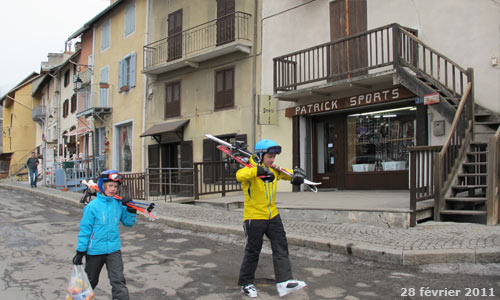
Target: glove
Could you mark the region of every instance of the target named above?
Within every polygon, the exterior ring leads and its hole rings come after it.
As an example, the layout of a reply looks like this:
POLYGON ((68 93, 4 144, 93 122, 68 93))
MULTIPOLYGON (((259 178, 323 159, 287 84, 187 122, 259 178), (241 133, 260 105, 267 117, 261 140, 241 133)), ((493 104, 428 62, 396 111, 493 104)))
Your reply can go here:
POLYGON ((128 203, 133 200, 129 197, 122 197, 121 201, 123 205, 125 205, 126 207, 127 203, 128 203))
POLYGON ((274 181, 275 177, 274 173, 265 167, 259 166, 257 168, 257 176, 261 178, 262 180, 266 182, 270 182, 274 181))
POLYGON ((74 259, 72 260, 74 265, 82 265, 82 260, 84 256, 87 253, 85 252, 76 251, 76 255, 72 258, 74 259))
POLYGON ((291 183, 294 185, 301 185, 304 181, 305 175, 306 175, 304 170, 300 168, 296 168, 293 170, 294 174, 291 180, 291 183))
POLYGON ((137 212, 137 210, 136 209, 131 207, 127 207, 127 210, 128 212, 136 214, 137 212))

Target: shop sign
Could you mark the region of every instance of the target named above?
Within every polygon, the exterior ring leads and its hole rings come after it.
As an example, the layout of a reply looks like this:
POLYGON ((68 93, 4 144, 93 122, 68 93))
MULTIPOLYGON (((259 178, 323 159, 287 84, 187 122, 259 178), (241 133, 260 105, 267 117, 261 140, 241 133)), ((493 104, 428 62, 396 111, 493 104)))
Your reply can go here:
POLYGON ((318 102, 287 108, 285 112, 285 117, 291 117, 299 115, 306 115, 339 110, 349 108, 358 107, 394 101, 416 96, 404 87, 398 86, 392 88, 376 91, 349 97, 338 99, 334 99, 318 102))
POLYGON ((424 95, 424 105, 428 105, 435 104, 440 102, 439 94, 436 92, 437 93, 428 94, 424 95))

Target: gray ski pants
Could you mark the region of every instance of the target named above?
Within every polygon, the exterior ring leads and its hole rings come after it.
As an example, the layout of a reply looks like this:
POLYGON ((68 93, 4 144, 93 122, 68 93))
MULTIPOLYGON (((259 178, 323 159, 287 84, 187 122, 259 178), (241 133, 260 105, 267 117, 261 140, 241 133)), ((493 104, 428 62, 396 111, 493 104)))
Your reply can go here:
POLYGON ((86 260, 85 271, 89 278, 90 284, 94 290, 99 281, 99 276, 103 266, 106 265, 109 280, 112 287, 112 300, 129 300, 129 295, 128 290, 123 272, 123 264, 121 251, 119 250, 110 254, 98 255, 86 255, 86 260))

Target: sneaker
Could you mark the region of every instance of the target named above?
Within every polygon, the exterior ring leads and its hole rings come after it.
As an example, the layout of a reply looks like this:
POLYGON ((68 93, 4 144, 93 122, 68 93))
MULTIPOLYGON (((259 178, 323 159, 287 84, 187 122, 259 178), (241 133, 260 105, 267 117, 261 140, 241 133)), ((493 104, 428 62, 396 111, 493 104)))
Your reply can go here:
POLYGON ((248 284, 244 286, 241 286, 240 288, 242 293, 246 295, 251 298, 255 298, 258 296, 256 288, 254 284, 248 284))
POLYGON ((279 294, 280 298, 288 294, 298 290, 306 286, 306 284, 304 281, 296 280, 288 280, 288 281, 277 283, 277 290, 279 294))

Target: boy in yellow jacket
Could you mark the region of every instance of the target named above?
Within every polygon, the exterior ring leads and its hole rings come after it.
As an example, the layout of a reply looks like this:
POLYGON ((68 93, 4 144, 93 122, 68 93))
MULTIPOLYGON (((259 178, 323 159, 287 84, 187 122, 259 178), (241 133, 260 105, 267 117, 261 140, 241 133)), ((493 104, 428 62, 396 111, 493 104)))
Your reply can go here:
POLYGON ((244 228, 247 241, 245 251, 238 282, 242 293, 253 298, 258 296, 254 283, 255 274, 263 242, 264 234, 268 237, 271 243, 274 270, 277 290, 281 297, 306 286, 305 282, 292 279, 292 274, 285 231, 275 203, 277 181, 281 179, 288 180, 297 185, 303 184, 305 172, 298 168, 293 171, 293 177, 272 168, 276 155, 281 153, 281 147, 275 142, 271 140, 262 140, 256 143, 255 150, 259 156, 259 165, 251 158, 250 163, 257 167, 249 168, 243 168, 237 171, 236 178, 242 185, 242 189, 245 195, 244 210, 244 228))

